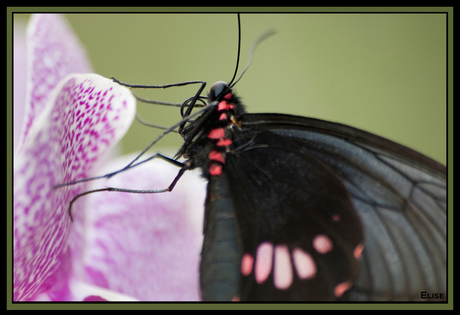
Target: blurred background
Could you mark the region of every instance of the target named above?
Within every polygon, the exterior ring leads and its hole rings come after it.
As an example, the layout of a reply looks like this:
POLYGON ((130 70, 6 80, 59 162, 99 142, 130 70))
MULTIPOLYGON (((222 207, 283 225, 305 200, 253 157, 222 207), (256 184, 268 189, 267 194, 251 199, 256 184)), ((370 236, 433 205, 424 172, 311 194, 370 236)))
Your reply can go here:
MULTIPOLYGON (((446 159, 446 15, 440 14, 241 14, 242 38, 240 73, 247 63, 249 50, 256 37, 272 28, 277 33, 263 42, 257 48, 250 68, 235 88, 250 112, 267 112, 293 114, 339 122, 371 132, 410 147, 444 164, 446 159)), ((126 83, 159 85, 192 80, 203 80, 207 82, 206 93, 215 81, 229 81, 233 74, 236 61, 238 34, 236 14, 65 14, 86 49, 96 73, 108 77, 112 76, 126 83)), ((123 142, 123 150, 127 153, 141 150, 162 132, 134 122, 123 142)), ((156 124, 170 125, 180 120, 179 109, 138 103, 138 111, 144 119, 156 124)), ((134 92, 145 98, 180 103, 195 94, 198 84, 164 90, 139 90, 134 92)), ((178 134, 170 134, 159 142, 154 152, 173 147, 178 149, 183 142, 178 134)), ((27 21, 29 15, 17 14, 14 22, 27 21)))

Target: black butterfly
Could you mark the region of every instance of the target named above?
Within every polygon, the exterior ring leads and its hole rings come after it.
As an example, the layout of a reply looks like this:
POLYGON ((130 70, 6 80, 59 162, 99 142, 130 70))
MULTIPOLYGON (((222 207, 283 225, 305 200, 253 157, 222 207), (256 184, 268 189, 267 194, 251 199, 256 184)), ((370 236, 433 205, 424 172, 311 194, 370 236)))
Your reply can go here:
POLYGON ((364 300, 418 300, 423 292, 445 292, 446 244, 446 171, 444 166, 416 152, 385 139, 351 127, 315 119, 279 114, 248 114, 231 88, 223 82, 218 82, 211 88, 207 111, 182 131, 186 143, 178 153, 188 158, 186 169, 201 167, 204 176, 209 180, 205 214, 204 241, 201 266, 201 281, 202 293, 204 300, 310 300, 315 301, 341 299, 364 300))
MULTIPOLYGON (((163 158, 180 167, 179 173, 169 188, 152 192, 171 191, 183 172, 199 167, 208 182, 204 224, 204 239, 200 272, 202 300, 250 301, 419 300, 422 292, 446 293, 446 167, 410 149, 375 135, 348 126, 311 118, 279 114, 249 114, 232 88, 235 83, 216 82, 211 88, 206 100, 199 96, 206 83, 199 81, 192 81, 162 87, 201 83, 201 87, 195 96, 184 102, 181 109, 183 121, 165 130, 164 135, 178 127, 184 143, 173 160, 158 154, 154 156, 163 158), (206 107, 191 115, 192 108, 200 102, 206 107), (187 159, 183 164, 176 160, 180 157, 187 159)), ((130 85, 115 81, 130 87, 159 87, 130 85)), ((102 190, 116 191, 121 189, 107 188, 102 190)), ((133 161, 125 170, 135 165, 133 161)))

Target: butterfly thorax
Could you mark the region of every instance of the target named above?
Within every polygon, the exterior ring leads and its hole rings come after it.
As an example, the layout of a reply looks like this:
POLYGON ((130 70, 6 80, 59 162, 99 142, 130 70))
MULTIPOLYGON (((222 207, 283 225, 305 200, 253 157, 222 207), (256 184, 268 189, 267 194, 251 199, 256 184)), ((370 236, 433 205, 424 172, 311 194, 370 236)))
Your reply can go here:
POLYGON ((204 177, 215 176, 221 175, 225 166, 227 156, 234 152, 235 145, 234 140, 241 130, 240 116, 246 112, 244 107, 239 98, 229 86, 225 82, 219 81, 212 86, 208 95, 209 109, 202 114, 202 115, 183 129, 182 136, 185 142, 177 154, 189 159, 190 169, 197 168, 201 168, 204 177))

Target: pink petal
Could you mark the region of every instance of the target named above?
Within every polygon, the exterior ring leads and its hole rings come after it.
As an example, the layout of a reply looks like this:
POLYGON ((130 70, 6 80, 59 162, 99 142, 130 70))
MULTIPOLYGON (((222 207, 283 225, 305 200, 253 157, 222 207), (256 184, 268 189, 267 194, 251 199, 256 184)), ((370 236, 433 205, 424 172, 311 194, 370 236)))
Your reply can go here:
MULTIPOLYGON (((129 127, 134 117, 135 101, 131 93, 126 89, 97 74, 71 76, 62 81, 50 97, 40 116, 29 131, 29 135, 16 155, 14 162, 14 300, 28 299, 54 286, 59 285, 60 278, 68 276, 68 272, 55 273, 62 268, 66 268, 70 256, 67 250, 67 241, 71 224, 68 214, 68 205, 73 196, 85 190, 85 184, 64 187, 52 190, 53 185, 88 177, 95 162, 121 138, 129 127)), ((74 205, 77 213, 79 205, 74 205)))
MULTIPOLYGON (((83 262, 83 266, 75 267, 76 275, 90 283, 144 300, 152 301, 199 300, 199 266, 202 237, 202 225, 205 194, 205 181, 195 174, 187 172, 180 180, 172 192, 156 194, 138 194, 118 192, 105 192, 88 195, 77 202, 86 203, 84 230, 72 240, 72 245, 85 241, 85 249, 72 251, 76 256, 79 252, 81 257, 74 256, 73 262, 83 262)), ((154 160, 145 164, 116 175, 109 180, 94 184, 89 188, 94 189, 108 186, 133 189, 160 189, 168 187, 177 174, 179 169, 161 160, 154 160)), ((135 156, 129 156, 107 167, 101 174, 120 169, 127 165, 135 156)))
POLYGON ((138 301, 136 298, 116 292, 92 285, 87 284, 76 280, 75 278, 70 281, 70 285, 72 292, 73 296, 75 297, 74 301, 93 301, 97 302, 108 301, 138 301))
POLYGON ((107 300, 99 296, 93 295, 91 295, 83 299, 84 302, 103 302, 107 301, 107 300))
POLYGON ((31 127, 34 121, 44 108, 54 87, 63 79, 68 75, 72 73, 89 73, 93 72, 84 50, 78 39, 64 17, 58 14, 40 14, 38 15, 32 15, 28 25, 26 37, 27 45, 27 81, 25 93, 26 97, 25 114, 20 139, 17 145, 21 146, 25 138, 29 133, 31 127))

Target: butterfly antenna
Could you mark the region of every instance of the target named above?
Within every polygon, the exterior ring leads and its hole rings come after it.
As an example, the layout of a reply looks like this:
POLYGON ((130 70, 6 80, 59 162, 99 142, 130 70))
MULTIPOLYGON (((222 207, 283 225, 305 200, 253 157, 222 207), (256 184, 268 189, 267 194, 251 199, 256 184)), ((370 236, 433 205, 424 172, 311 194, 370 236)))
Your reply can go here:
POLYGON ((258 37, 254 42, 251 48, 249 55, 249 59, 247 64, 245 68, 242 72, 239 78, 232 84, 230 82, 229 86, 232 87, 240 80, 246 71, 249 67, 252 61, 252 56, 254 52, 256 47, 264 40, 275 33, 275 30, 269 30, 258 37))
POLYGON ((240 15, 238 12, 237 16, 238 20, 238 45, 237 56, 237 60, 236 64, 235 71, 231 80, 229 84, 227 85, 232 86, 232 82, 233 82, 236 76, 238 71, 240 55, 241 41, 241 28, 240 15))

